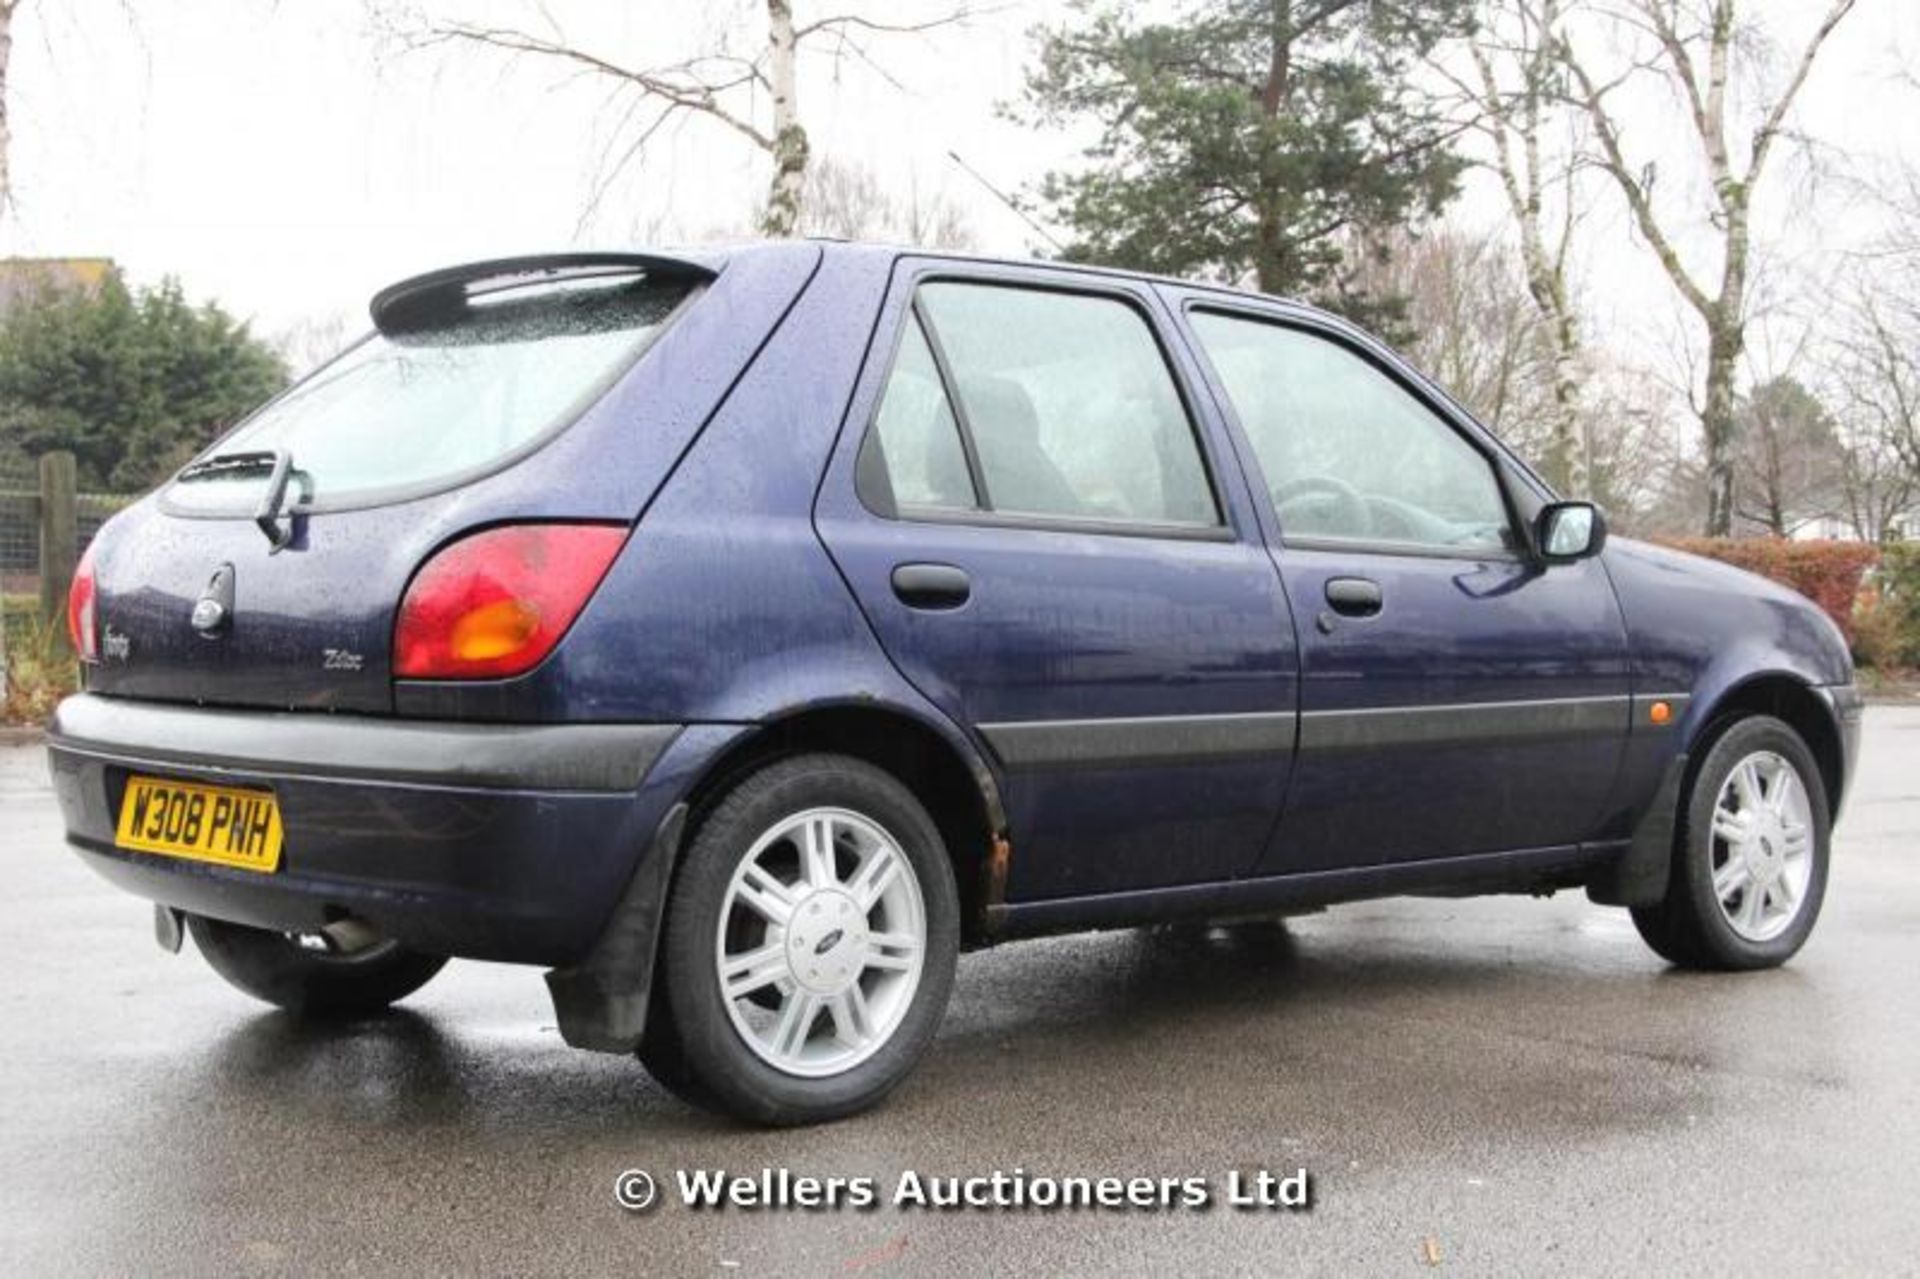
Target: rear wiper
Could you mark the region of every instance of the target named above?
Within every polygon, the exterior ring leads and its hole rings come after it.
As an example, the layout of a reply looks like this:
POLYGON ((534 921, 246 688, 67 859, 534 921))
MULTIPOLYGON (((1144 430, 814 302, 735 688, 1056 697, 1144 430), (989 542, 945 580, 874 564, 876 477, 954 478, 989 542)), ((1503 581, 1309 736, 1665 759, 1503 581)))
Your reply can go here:
POLYGON ((176 477, 178 482, 271 470, 278 462, 279 450, 219 453, 185 468, 176 477))
POLYGON ((272 551, 283 549, 292 538, 292 522, 281 525, 280 516, 290 478, 294 472, 290 453, 286 448, 219 454, 185 468, 176 479, 181 481, 268 472, 267 486, 252 518, 268 540, 272 551))

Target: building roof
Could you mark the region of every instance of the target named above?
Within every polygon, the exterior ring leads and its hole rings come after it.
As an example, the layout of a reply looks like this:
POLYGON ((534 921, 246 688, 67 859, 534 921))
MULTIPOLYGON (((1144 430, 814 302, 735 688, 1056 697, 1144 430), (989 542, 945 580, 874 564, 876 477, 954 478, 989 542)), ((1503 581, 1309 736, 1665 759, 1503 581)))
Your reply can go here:
POLYGON ((8 310, 17 300, 41 289, 90 289, 98 287, 115 268, 112 258, 61 257, 57 258, 0 258, 0 313, 8 310))

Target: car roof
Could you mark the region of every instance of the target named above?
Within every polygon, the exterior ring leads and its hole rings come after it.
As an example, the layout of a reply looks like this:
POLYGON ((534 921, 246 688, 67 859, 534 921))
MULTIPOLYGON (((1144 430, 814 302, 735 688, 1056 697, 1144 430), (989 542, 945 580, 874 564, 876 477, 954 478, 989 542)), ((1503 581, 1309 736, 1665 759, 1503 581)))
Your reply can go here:
POLYGON ((1393 357, 1393 364, 1474 425, 1515 464, 1520 474, 1547 500, 1552 500, 1553 490, 1524 457, 1495 431, 1485 426, 1445 386, 1392 351, 1381 338, 1340 315, 1290 297, 1211 282, 1076 262, 977 254, 960 251, 822 237, 809 237, 785 240, 750 240, 733 245, 686 250, 681 256, 705 268, 718 271, 728 257, 746 254, 799 252, 810 248, 829 255, 883 256, 891 260, 907 257, 1022 269, 1030 268, 1077 274, 1096 279, 1116 279, 1165 285, 1231 300, 1248 301, 1314 318, 1324 327, 1343 332, 1393 357))
POLYGON ((609 269, 620 264, 707 277, 717 275, 729 261, 743 257, 805 253, 832 256, 880 257, 891 261, 906 257, 1021 270, 1034 269, 1099 279, 1160 284, 1213 295, 1280 306, 1350 328, 1343 318, 1293 298, 1207 281, 1077 262, 976 253, 947 249, 822 237, 787 239, 756 239, 731 243, 606 251, 572 250, 472 262, 443 268, 391 284, 376 295, 370 308, 377 322, 383 313, 411 302, 415 296, 454 290, 498 278, 527 277, 550 271, 596 266, 609 269))
POLYGON ((967 253, 959 251, 821 237, 806 238, 745 240, 737 243, 609 252, 573 251, 468 264, 433 272, 393 285, 376 296, 373 307, 377 323, 384 303, 426 288, 438 289, 499 274, 531 274, 584 262, 606 266, 621 263, 647 270, 663 270, 697 277, 718 275, 730 260, 750 256, 799 254, 876 257, 892 262, 908 257, 940 261, 1074 274, 1090 278, 1159 284, 1282 310, 1306 317, 1388 355, 1395 365, 1479 429, 1544 496, 1553 491, 1513 447, 1484 425, 1440 383, 1397 356, 1379 338, 1339 315, 1291 298, 1216 283, 1075 262, 967 253))
POLYGON ((715 269, 727 259, 748 254, 789 252, 809 246, 829 255, 883 256, 890 258, 909 257, 1021 269, 1043 269, 1101 278, 1153 283, 1273 304, 1277 303, 1301 311, 1332 315, 1296 298, 1204 280, 1073 261, 970 252, 962 250, 830 237, 806 237, 782 240, 764 239, 659 250, 663 256, 679 257, 715 269))

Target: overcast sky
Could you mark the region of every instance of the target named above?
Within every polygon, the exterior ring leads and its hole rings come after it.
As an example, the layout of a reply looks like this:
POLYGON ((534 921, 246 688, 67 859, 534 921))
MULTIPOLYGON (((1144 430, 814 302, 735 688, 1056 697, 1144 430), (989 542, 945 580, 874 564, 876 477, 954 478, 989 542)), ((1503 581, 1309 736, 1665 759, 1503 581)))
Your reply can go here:
MULTIPOLYGON (((713 126, 693 120, 620 177, 596 218, 579 225, 610 135, 602 85, 480 53, 404 53, 379 36, 356 0, 24 0, 15 35, 12 112, 18 209, 0 235, 0 249, 28 255, 111 255, 139 282, 175 273, 195 296, 213 296, 269 334, 337 316, 358 328, 368 294, 391 279, 450 262, 507 253, 700 237, 748 224, 765 180, 761 158, 713 126)), ((1017 95, 1032 25, 1061 16, 1062 3, 1012 3, 957 30, 873 42, 895 85, 859 65, 815 57, 802 65, 802 110, 818 151, 869 165, 890 182, 943 190, 969 209, 983 249, 1023 253, 1034 235, 946 157, 954 149, 997 184, 1012 190, 1075 154, 1075 140, 1019 128, 995 117, 994 104, 1017 95)), ((1797 123, 1824 146, 1859 155, 1920 161, 1920 90, 1899 78, 1920 51, 1920 5, 1911 0, 1860 0, 1804 96, 1797 123)), ((649 65, 685 55, 731 18, 749 19, 753 0, 703 6, 546 0, 571 37, 615 57, 649 65)), ((1760 213, 1781 258, 1815 271, 1824 254, 1869 235, 1872 214, 1833 183, 1785 173, 1760 213)), ((1599 311, 1624 330, 1645 332, 1648 307, 1667 328, 1677 321, 1661 286, 1609 201, 1596 221, 1583 271, 1599 311)), ((800 19, 827 9, 918 15, 941 11, 941 0, 854 4, 798 0, 800 19)), ((1818 7, 1809 0, 1751 2, 1796 42, 1818 7)), ((480 0, 435 9, 523 23, 537 20, 532 3, 480 0)), ((1475 190, 1458 215, 1470 221, 1496 215, 1486 191, 1475 190)), ((1678 136, 1651 99, 1640 105, 1654 132, 1678 136)))

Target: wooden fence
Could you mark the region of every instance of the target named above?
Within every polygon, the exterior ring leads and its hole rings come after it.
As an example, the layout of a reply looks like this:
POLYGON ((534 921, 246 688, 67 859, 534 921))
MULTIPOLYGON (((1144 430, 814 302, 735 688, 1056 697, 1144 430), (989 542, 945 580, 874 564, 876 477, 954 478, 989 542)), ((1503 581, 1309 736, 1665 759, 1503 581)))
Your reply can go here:
MULTIPOLYGON (((82 493, 78 491, 76 461, 72 453, 56 450, 18 467, 0 470, 0 599, 10 595, 16 612, 20 611, 21 596, 27 596, 41 626, 62 621, 72 576, 81 551, 106 518, 133 499, 125 495, 82 493)), ((65 637, 64 623, 52 628, 58 637, 65 637)))

